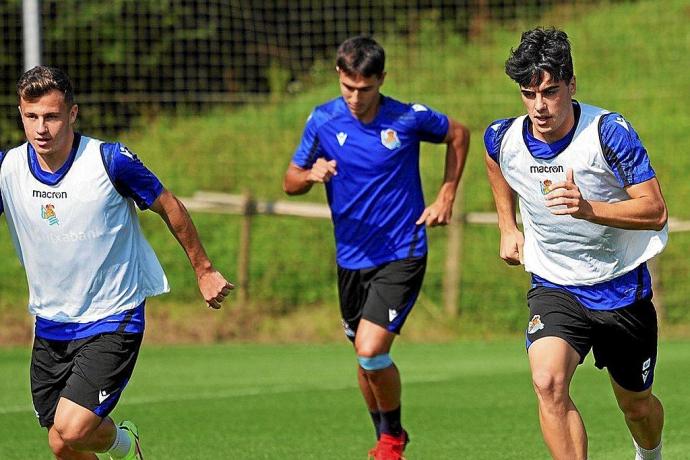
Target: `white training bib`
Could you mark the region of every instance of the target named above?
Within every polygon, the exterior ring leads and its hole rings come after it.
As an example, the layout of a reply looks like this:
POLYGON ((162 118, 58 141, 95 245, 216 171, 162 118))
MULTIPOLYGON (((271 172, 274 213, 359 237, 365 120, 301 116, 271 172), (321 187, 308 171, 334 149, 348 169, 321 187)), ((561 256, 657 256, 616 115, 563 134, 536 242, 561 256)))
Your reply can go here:
POLYGON ((565 285, 592 285, 613 279, 630 271, 662 251, 668 239, 668 225, 662 231, 642 230, 628 230, 601 225, 568 216, 553 215, 544 203, 551 185, 565 181, 567 168, 573 168, 574 179, 584 199, 611 203, 629 199, 625 189, 619 184, 606 160, 600 143, 598 130, 599 118, 608 111, 580 103, 581 112, 572 141, 564 151, 549 160, 532 157, 523 138, 523 125, 526 115, 516 118, 506 132, 501 144, 499 160, 502 174, 512 189, 518 194, 525 235, 524 256, 525 270, 556 284, 565 285))
POLYGON ((101 141, 82 136, 73 164, 56 185, 46 185, 35 177, 29 167, 27 143, 8 151, 0 169, 0 188, 9 229, 19 260, 25 268, 29 287, 29 312, 42 318, 60 322, 90 322, 137 307, 145 298, 169 291, 168 282, 154 252, 142 234, 133 201, 119 194, 110 180, 100 152, 101 141))

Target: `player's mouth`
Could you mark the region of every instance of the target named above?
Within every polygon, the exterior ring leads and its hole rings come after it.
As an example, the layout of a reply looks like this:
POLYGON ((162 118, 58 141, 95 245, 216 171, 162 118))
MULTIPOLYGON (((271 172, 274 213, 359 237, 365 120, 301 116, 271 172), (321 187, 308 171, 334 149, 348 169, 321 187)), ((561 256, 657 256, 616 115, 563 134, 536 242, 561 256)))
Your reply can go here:
POLYGON ((534 117, 534 122, 540 126, 544 126, 547 125, 551 118, 550 116, 542 116, 538 115, 534 117))
POLYGON ((40 148, 45 148, 49 146, 50 144, 52 139, 35 139, 35 144, 40 148))

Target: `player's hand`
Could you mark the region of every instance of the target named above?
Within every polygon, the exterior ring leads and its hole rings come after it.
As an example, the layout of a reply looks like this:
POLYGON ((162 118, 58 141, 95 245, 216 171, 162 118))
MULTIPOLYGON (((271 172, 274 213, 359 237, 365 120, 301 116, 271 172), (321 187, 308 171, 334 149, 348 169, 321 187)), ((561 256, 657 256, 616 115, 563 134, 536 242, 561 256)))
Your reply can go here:
POLYGON ((524 237, 523 233, 516 229, 514 231, 506 232, 501 232, 500 247, 500 256, 508 265, 519 265, 524 264, 523 252, 524 242, 524 237))
POLYGON ((416 225, 424 224, 429 227, 440 226, 449 224, 452 218, 453 202, 440 199, 438 199, 429 206, 425 208, 423 212, 416 222, 416 225))
POLYGON ((217 309, 221 308, 221 304, 229 294, 232 289, 234 289, 234 285, 229 282, 216 270, 212 270, 199 276, 198 283, 200 291, 209 308, 217 309))
POLYGON ((312 167, 307 177, 307 181, 314 183, 327 183, 331 178, 333 176, 337 175, 336 165, 337 166, 335 159, 328 161, 323 158, 318 158, 312 167))
POLYGON ((575 218, 582 219, 586 219, 593 214, 591 206, 582 196, 578 186, 575 183, 573 169, 569 167, 566 172, 566 180, 553 186, 550 193, 546 195, 545 205, 551 209, 551 213, 555 215, 570 215, 575 218))

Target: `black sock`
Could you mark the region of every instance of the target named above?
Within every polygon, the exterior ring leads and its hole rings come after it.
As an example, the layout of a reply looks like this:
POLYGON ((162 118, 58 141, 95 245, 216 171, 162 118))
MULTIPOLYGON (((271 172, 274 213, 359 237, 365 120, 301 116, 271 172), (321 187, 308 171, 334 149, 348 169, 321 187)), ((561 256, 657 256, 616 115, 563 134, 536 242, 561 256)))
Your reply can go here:
POLYGON ((401 436, 403 430, 401 423, 401 407, 399 406, 398 408, 388 412, 380 412, 381 419, 381 423, 380 428, 381 433, 385 433, 395 437, 401 436))
POLYGON ((372 419, 375 428, 377 441, 380 437, 380 431, 381 417, 381 413, 377 411, 378 412, 370 412, 370 415, 372 419))

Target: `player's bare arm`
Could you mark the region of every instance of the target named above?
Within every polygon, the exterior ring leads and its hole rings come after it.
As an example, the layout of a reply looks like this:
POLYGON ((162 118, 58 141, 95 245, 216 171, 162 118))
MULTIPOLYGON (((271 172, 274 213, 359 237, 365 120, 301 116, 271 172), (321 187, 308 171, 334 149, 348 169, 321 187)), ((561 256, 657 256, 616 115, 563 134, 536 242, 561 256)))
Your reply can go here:
POLYGON ((572 168, 566 171, 566 180, 555 185, 547 196, 546 206, 554 208, 551 212, 556 215, 570 215, 575 218, 587 220, 594 223, 619 228, 635 230, 661 230, 667 222, 667 208, 657 179, 653 178, 641 183, 627 187, 626 191, 631 198, 628 200, 611 203, 584 200, 576 182, 572 168))
POLYGON ((294 163, 290 164, 287 170, 284 178, 283 189, 288 195, 300 195, 308 192, 314 183, 327 183, 333 176, 337 175, 337 165, 335 160, 328 161, 323 158, 318 158, 310 169, 301 168, 294 163))
POLYGON ((184 250, 196 274, 199 289, 209 307, 219 309, 224 299, 235 286, 226 280, 213 266, 202 245, 195 227, 187 210, 175 195, 166 189, 159 196, 149 208, 159 214, 184 250))
POLYGON ((422 214, 416 222, 417 225, 424 224, 430 227, 441 225, 446 225, 451 221, 453 208, 458 185, 465 165, 469 147, 470 133, 467 127, 449 117, 449 128, 444 141, 447 145, 445 164, 444 180, 436 199, 432 204, 425 208, 422 214))
POLYGON ((501 259, 510 265, 518 265, 523 263, 523 256, 524 236, 518 227, 516 217, 516 211, 515 194, 503 176, 498 164, 487 154, 485 157, 488 178, 491 186, 498 217, 498 224, 501 236, 499 252, 501 259))

